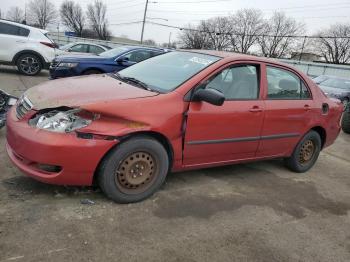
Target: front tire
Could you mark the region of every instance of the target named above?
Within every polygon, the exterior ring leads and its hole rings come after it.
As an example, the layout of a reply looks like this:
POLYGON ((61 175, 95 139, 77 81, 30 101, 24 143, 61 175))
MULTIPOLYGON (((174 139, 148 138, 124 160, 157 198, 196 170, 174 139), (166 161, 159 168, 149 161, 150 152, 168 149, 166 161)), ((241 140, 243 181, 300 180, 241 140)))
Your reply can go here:
POLYGON ((23 74, 28 76, 32 76, 36 75, 40 73, 43 67, 43 62, 39 56, 32 54, 23 54, 21 55, 20 55, 16 62, 16 66, 17 66, 19 72, 23 74))
POLYGON ((342 122, 341 124, 343 132, 348 133, 346 134, 350 134, 350 103, 349 105, 348 103, 347 108, 343 114, 342 118, 342 122))
POLYGON ((122 143, 108 153, 101 164, 98 175, 98 182, 101 189, 108 197, 118 203, 131 203, 141 201, 149 197, 158 190, 165 180, 168 171, 169 163, 168 155, 165 149, 159 142, 154 139, 143 136, 141 137, 135 137, 122 143))
POLYGON ((285 165, 291 170, 298 173, 302 173, 307 171, 313 167, 318 158, 321 148, 322 144, 320 136, 316 131, 309 131, 304 137, 298 144, 294 150, 292 155, 288 158, 285 159, 285 165))

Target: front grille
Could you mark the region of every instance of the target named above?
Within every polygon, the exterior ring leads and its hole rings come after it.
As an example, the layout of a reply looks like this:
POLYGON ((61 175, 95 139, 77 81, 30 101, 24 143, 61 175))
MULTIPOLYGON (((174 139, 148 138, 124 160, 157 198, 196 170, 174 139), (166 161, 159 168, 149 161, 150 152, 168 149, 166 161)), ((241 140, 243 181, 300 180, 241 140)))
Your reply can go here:
POLYGON ((33 105, 29 99, 26 97, 24 97, 20 99, 16 107, 16 115, 18 119, 22 119, 33 107, 33 105))
POLYGON ((52 67, 50 68, 56 68, 59 64, 59 62, 55 60, 53 60, 50 66, 52 67))

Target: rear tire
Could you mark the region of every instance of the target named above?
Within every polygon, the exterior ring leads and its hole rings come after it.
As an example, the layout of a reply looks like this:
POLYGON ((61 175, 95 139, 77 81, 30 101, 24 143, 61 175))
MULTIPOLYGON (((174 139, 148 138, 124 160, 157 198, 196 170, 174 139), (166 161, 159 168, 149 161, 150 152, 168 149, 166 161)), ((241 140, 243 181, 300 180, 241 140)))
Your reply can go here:
POLYGON ((343 132, 348 133, 346 134, 350 134, 350 104, 348 104, 347 107, 346 111, 343 114, 342 118, 342 122, 341 124, 343 132))
POLYGON ((131 203, 141 201, 149 197, 158 190, 165 180, 168 171, 169 163, 168 155, 164 147, 157 140, 144 136, 132 138, 122 143, 108 153, 101 163, 98 175, 98 182, 101 189, 108 197, 118 203, 131 203))
POLYGON ((298 144, 290 157, 285 159, 285 165, 291 170, 298 173, 302 173, 308 171, 314 165, 318 158, 321 148, 322 144, 320 136, 316 131, 309 131, 304 137, 298 144))
POLYGON ((38 56, 33 54, 27 53, 29 54, 24 54, 20 55, 16 62, 16 64, 17 68, 20 73, 28 76, 32 76, 36 75, 40 73, 43 67, 43 63, 42 59, 38 56))

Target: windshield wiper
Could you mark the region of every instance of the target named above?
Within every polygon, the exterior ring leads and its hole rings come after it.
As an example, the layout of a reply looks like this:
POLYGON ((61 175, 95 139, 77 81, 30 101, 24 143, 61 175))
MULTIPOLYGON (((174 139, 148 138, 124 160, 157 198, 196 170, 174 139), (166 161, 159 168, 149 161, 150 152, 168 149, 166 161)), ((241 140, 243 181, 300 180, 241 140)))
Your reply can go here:
POLYGON ((113 74, 115 75, 117 79, 122 81, 129 82, 130 82, 137 85, 138 86, 146 90, 151 91, 155 91, 153 90, 145 83, 135 78, 131 77, 126 77, 122 76, 118 73, 113 74))

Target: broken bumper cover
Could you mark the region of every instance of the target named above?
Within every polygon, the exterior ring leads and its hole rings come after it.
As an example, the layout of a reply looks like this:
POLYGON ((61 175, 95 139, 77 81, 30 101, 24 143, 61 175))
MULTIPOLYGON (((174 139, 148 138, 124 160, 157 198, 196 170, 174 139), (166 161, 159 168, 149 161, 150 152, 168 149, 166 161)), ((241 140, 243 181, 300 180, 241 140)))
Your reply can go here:
POLYGON ((103 157, 118 141, 113 141, 93 139, 86 139, 78 138, 74 132, 61 134, 37 129, 29 126, 25 120, 19 121, 15 119, 14 110, 11 110, 7 124, 7 142, 6 146, 8 155, 14 164, 22 171, 29 176, 37 180, 45 183, 63 185, 91 185, 93 181, 93 176, 99 163, 103 157))

